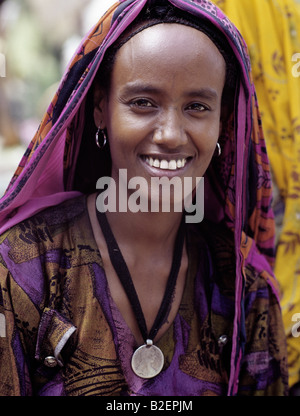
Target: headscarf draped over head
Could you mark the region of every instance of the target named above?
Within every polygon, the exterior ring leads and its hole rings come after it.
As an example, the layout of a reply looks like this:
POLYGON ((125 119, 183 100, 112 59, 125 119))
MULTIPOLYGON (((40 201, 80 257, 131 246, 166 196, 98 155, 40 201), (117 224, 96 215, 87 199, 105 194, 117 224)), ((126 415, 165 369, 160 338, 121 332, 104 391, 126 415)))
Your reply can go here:
MULTIPOLYGON (((244 264, 251 246, 255 245, 261 254, 260 264, 256 265, 277 294, 276 282, 272 274, 274 255, 274 220, 270 206, 272 193, 269 166, 255 91, 252 82, 249 59, 244 41, 237 30, 224 14, 214 5, 206 0, 165 0, 174 6, 199 19, 210 23, 228 42, 236 59, 240 75, 236 80, 233 111, 223 129, 219 140, 222 146, 222 156, 209 167, 205 187, 205 216, 215 222, 223 221, 229 229, 234 230, 236 257, 236 280, 235 313, 233 341, 231 357, 231 373, 229 383, 229 394, 235 394, 237 390, 237 377, 242 354, 244 335, 243 297, 245 280, 244 271, 244 264)), ((81 193, 75 186, 76 167, 82 148, 81 144, 86 126, 85 120, 89 91, 96 75, 101 78, 101 70, 97 73, 106 50, 117 40, 124 31, 137 17, 150 0, 122 0, 112 6, 85 37, 76 52, 44 117, 15 174, 12 179, 5 195, 0 202, 0 233, 47 207, 56 205, 81 193)), ((94 142, 94 136, 89 139, 94 142)))

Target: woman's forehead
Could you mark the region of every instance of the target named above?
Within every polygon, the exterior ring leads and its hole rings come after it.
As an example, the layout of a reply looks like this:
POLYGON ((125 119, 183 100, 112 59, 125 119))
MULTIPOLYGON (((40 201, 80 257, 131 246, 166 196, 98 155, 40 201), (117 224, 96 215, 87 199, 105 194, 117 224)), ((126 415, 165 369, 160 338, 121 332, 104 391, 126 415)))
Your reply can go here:
POLYGON ((211 55, 215 53, 221 55, 217 47, 207 35, 198 29, 178 23, 160 23, 146 28, 138 32, 125 43, 120 49, 121 50, 129 44, 132 51, 147 50, 147 55, 153 52, 163 55, 163 54, 172 52, 174 56, 179 54, 179 52, 184 53, 184 51, 196 53, 203 53, 203 51, 209 51, 211 55), (169 49, 170 43, 174 50, 169 49))
POLYGON ((126 71, 133 75, 142 72, 148 72, 155 76, 160 77, 159 69, 163 69, 169 73, 176 72, 187 73, 191 74, 194 72, 198 74, 205 68, 212 72, 216 73, 217 77, 225 78, 226 66, 225 61, 218 49, 210 39, 202 32, 194 28, 179 24, 172 23, 164 24, 165 23, 152 26, 138 33, 121 47, 116 56, 113 74, 119 73, 118 76, 122 74, 127 75, 126 71))

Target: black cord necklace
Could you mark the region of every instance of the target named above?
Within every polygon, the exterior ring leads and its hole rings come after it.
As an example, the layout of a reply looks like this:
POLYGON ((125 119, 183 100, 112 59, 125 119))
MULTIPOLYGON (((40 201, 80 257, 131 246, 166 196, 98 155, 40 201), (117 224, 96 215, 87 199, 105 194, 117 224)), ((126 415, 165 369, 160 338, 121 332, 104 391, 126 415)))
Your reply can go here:
POLYGON ((132 357, 131 364, 133 371, 139 376, 143 378, 151 378, 159 374, 163 367, 164 363, 164 357, 162 352, 157 346, 153 345, 153 341, 158 331, 165 321, 168 315, 169 309, 174 291, 181 264, 184 240, 184 216, 181 222, 176 238, 173 255, 172 265, 167 284, 165 293, 159 310, 151 330, 148 332, 143 312, 129 271, 118 245, 115 239, 105 214, 96 209, 97 217, 103 233, 107 246, 111 262, 120 280, 127 295, 135 316, 141 333, 145 343, 135 351, 132 357))

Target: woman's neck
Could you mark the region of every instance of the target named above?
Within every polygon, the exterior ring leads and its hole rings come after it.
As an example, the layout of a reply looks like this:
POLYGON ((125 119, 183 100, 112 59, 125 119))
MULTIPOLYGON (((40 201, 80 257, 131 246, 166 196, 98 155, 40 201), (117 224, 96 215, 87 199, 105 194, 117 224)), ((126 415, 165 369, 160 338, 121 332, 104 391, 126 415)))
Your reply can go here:
POLYGON ((120 243, 130 243, 130 246, 135 248, 135 250, 139 251, 139 246, 142 250, 146 246, 148 251, 158 252, 164 251, 167 246, 172 247, 181 221, 182 214, 174 213, 107 213, 107 218, 111 225, 113 232, 120 243))
MULTIPOLYGON (((130 247, 130 252, 135 253, 137 257, 147 249, 147 252, 158 253, 165 253, 173 250, 173 248, 177 233, 182 217, 182 212, 140 212, 134 213, 127 210, 127 212, 107 212, 106 215, 116 240, 120 246, 121 250, 126 247, 130 247)), ((97 221, 96 214, 96 194, 90 196, 88 204, 90 216, 94 222, 97 221)), ((99 224, 97 224, 95 228, 99 230, 99 224)))

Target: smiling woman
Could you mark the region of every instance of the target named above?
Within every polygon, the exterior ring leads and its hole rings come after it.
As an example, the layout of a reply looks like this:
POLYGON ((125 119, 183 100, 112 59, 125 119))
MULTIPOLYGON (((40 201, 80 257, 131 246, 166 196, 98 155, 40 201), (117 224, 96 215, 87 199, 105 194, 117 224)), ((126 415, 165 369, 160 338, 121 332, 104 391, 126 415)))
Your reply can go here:
POLYGON ((206 0, 126 0, 115 4, 82 41, 58 90, 1 203, 0 275, 1 293, 0 311, 6 322, 5 336, 0 338, 0 394, 5 395, 109 395, 158 396, 287 395, 286 346, 279 305, 277 284, 272 272, 274 223, 270 206, 271 186, 269 167, 247 55, 240 34, 218 8, 206 0), (205 206, 204 218, 200 215, 198 221, 189 221, 186 197, 195 209, 205 206), (99 210, 99 199, 114 200, 113 209, 99 210), (172 196, 175 209, 163 210, 165 197, 172 196), (192 184, 187 193, 184 188, 187 183, 192 184), (154 189, 156 180, 163 185, 154 189))
MULTIPOLYGON (((109 139, 112 164, 111 175, 118 185, 119 169, 126 169, 129 182, 134 177, 145 177, 151 190, 150 182, 153 177, 184 178, 199 178, 203 176, 213 156, 221 129, 221 103, 226 71, 225 62, 221 54, 210 39, 199 30, 180 24, 156 24, 150 27, 148 21, 147 30, 141 30, 126 42, 117 53, 109 82, 110 88, 97 86, 95 96, 96 107, 94 112, 95 124, 106 130, 109 139), (173 46, 178 36, 176 51, 173 46), (168 56, 168 60, 162 59, 162 55, 168 56), (157 71, 161 76, 156 76, 157 71)), ((170 214, 167 218, 171 225, 175 219, 170 214)), ((164 199, 163 191, 157 198, 164 199)), ((156 217, 158 229, 162 226, 156 217)), ((151 199, 155 198, 155 192, 151 192, 151 199)), ((134 221, 136 225, 138 220, 136 215, 134 221)), ((122 223, 125 219, 118 216, 122 223)), ((117 224, 117 218, 111 222, 117 224)), ((165 217, 162 223, 167 224, 165 217)))

